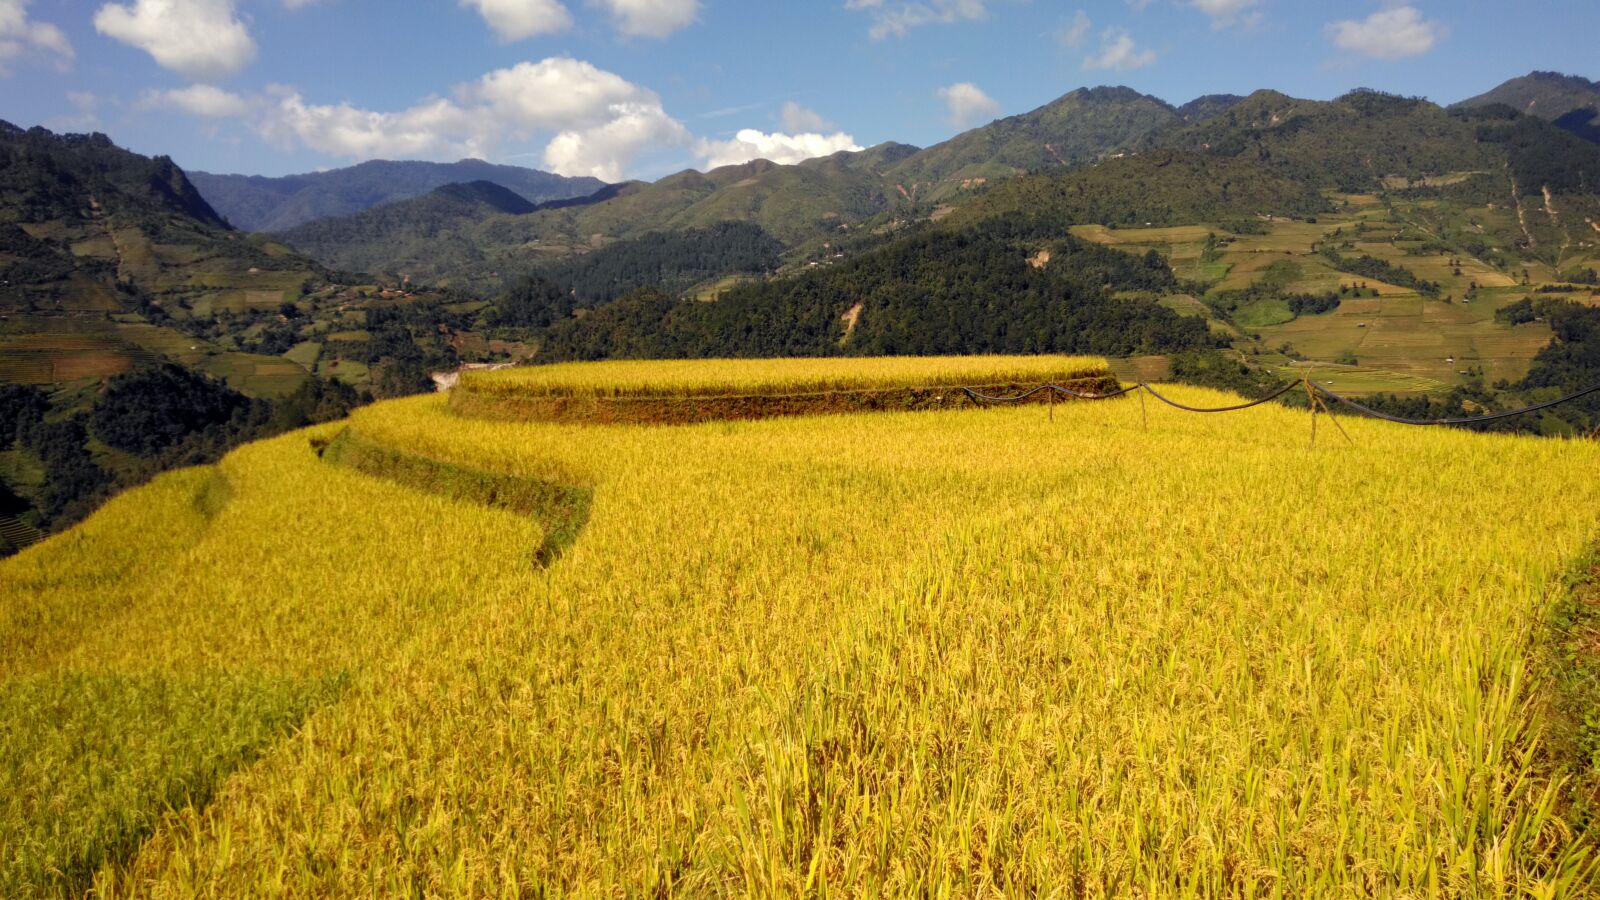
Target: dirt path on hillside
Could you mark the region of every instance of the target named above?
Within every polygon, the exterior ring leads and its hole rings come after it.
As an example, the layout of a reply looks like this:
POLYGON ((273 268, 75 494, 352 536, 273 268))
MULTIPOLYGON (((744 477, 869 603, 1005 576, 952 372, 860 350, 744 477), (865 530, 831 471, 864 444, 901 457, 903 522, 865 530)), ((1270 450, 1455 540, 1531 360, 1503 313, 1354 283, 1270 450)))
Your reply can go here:
POLYGON ((1555 267, 1557 274, 1565 265, 1574 241, 1572 236, 1561 223, 1554 202, 1553 193, 1546 184, 1542 189, 1545 210, 1552 222, 1552 226, 1558 229, 1563 237, 1563 242, 1557 257, 1555 267))
POLYGON ((1519 225, 1527 243, 1529 249, 1536 247, 1537 243, 1528 228, 1525 208, 1521 202, 1520 195, 1520 190, 1514 178, 1511 179, 1512 196, 1519 221, 1519 225))
POLYGON ((863 302, 857 302, 840 317, 845 326, 845 331, 839 342, 839 346, 844 346, 857 328, 864 306, 863 302))

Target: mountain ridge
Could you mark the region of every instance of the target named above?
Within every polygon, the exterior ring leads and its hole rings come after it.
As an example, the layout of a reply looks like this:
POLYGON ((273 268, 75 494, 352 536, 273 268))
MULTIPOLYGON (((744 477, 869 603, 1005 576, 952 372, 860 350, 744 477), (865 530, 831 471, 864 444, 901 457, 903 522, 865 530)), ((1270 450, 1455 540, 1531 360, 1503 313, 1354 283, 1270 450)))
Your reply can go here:
POLYGON ((1521 113, 1539 117, 1592 142, 1600 143, 1600 83, 1580 76, 1547 71, 1536 71, 1527 75, 1509 80, 1482 94, 1452 104, 1452 108, 1476 108, 1499 104, 1509 106, 1521 113))
POLYGON ((418 196, 448 184, 483 181, 496 184, 533 204, 589 195, 605 186, 605 182, 589 177, 570 178, 527 168, 495 164, 471 158, 451 163, 380 159, 334 170, 277 177, 220 174, 198 171, 189 173, 191 180, 231 224, 245 231, 282 231, 319 218, 357 213, 373 207, 418 196))
MULTIPOLYGON (((1079 88, 1037 109, 975 128, 926 149, 892 141, 783 166, 762 158, 705 172, 689 168, 649 183, 629 183, 603 202, 551 204, 530 216, 456 222, 472 235, 433 234, 487 272, 505 272, 512 261, 500 250, 538 245, 542 252, 586 252, 609 241, 629 239, 665 229, 703 228, 730 221, 754 222, 790 247, 824 243, 900 213, 930 214, 939 204, 953 202, 995 180, 1040 169, 1068 168, 1137 144, 1157 131, 1183 124, 1176 111, 1162 100, 1124 87, 1079 88)), ((426 278, 445 273, 420 254, 392 254, 389 249, 417 239, 399 218, 374 214, 319 226, 311 223, 283 234, 292 245, 334 267, 395 272, 403 266, 426 278)))

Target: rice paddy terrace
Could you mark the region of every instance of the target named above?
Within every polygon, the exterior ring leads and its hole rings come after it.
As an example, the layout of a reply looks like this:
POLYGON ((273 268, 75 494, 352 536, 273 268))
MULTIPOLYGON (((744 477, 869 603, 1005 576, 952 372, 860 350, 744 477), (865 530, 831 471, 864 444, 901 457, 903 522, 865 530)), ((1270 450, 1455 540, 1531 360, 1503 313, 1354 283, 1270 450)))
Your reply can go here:
POLYGON ((1272 369, 1314 368, 1317 377, 1350 394, 1390 393, 1412 395, 1443 391, 1478 377, 1486 383, 1521 380, 1553 335, 1543 320, 1513 326, 1497 320, 1496 312, 1526 297, 1556 296, 1590 306, 1600 304, 1600 287, 1567 283, 1570 276, 1600 266, 1600 250, 1588 236, 1569 237, 1557 264, 1511 255, 1518 220, 1513 210, 1368 195, 1329 194, 1339 212, 1301 221, 1263 216, 1238 233, 1219 223, 1139 228, 1080 225, 1071 229, 1076 237, 1140 254, 1157 249, 1195 293, 1163 297, 1161 302, 1181 314, 1203 318, 1249 360, 1272 369), (1340 269, 1362 256, 1437 287, 1430 293, 1340 269), (1337 308, 1321 314, 1297 315, 1283 299, 1291 294, 1341 294, 1337 308), (1273 287, 1223 318, 1213 306, 1219 296, 1255 285, 1273 287), (1447 246, 1483 246, 1483 258, 1447 246), (1318 251, 1337 247, 1342 264, 1318 251))
MULTIPOLYGON (((665 421, 708 397, 871 396, 922 389, 1108 377, 1094 360, 1048 359, 579 366, 475 375, 456 394, 382 403, 341 422, 242 447, 216 466, 169 473, 0 566, 0 895, 714 895, 1587 896, 1600 884, 1587 800, 1592 737, 1578 709, 1588 607, 1570 587, 1600 533, 1600 445, 1341 421, 1350 438, 1308 442, 1308 413, 1275 406, 1201 417, 1135 400, 895 411, 744 417, 667 426, 535 418, 550 399, 664 398, 665 421)), ((1171 396, 1204 406, 1238 399, 1174 386, 1171 396)))

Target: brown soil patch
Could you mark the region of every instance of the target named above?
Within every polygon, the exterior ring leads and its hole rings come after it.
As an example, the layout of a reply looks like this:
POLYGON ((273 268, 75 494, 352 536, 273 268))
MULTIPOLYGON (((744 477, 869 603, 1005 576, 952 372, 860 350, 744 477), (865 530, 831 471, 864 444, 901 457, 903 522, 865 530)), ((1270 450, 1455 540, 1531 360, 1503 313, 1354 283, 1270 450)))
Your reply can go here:
POLYGON ((53 381, 64 382, 84 378, 106 378, 127 373, 133 368, 133 362, 128 357, 116 354, 84 354, 59 355, 55 358, 53 368, 53 381))
POLYGON ((840 341, 841 346, 847 342, 859 323, 864 304, 858 301, 840 317, 845 326, 845 333, 840 341))

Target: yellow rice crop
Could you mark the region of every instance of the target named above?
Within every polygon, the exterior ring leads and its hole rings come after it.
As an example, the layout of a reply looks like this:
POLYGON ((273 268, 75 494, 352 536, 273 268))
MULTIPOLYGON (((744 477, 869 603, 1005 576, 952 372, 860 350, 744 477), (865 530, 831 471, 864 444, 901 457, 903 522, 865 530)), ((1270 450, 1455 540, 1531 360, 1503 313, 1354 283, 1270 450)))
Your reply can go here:
MULTIPOLYGON (((0 566, 0 675, 6 690, 82 675, 205 684, 209 678, 344 679, 335 696, 312 692, 299 730, 244 756, 210 802, 151 811, 153 834, 132 857, 98 870, 103 891, 155 895, 552 895, 1589 896, 1597 886, 1592 840, 1563 819, 1532 646, 1563 573, 1598 536, 1600 446, 1345 422, 1355 447, 1326 432, 1308 449, 1308 414, 1274 407, 1202 418, 1131 400, 1027 409, 762 420, 666 429, 504 423, 457 419, 434 397, 380 404, 353 417, 362 440, 478 469, 560 479, 595 491, 588 527, 548 570, 528 563, 541 531, 522 518, 412 491, 318 461, 304 433, 245 448, 225 460, 226 504, 196 499, 211 475, 184 472, 116 501, 81 528, 0 566)), ((0 804, 0 840, 43 830, 0 804)), ((96 762, 65 740, 55 749, 76 773, 96 762)), ((160 733, 160 707, 122 728, 160 733)), ((1173 389, 1191 403, 1225 402, 1208 391, 1173 389)))
POLYGON ((947 357, 810 358, 660 361, 619 361, 551 365, 463 374, 462 390, 497 396, 649 397, 789 394, 833 391, 1049 382, 1107 374, 1107 362, 1100 358, 1045 355, 1028 357, 981 356, 947 357))

